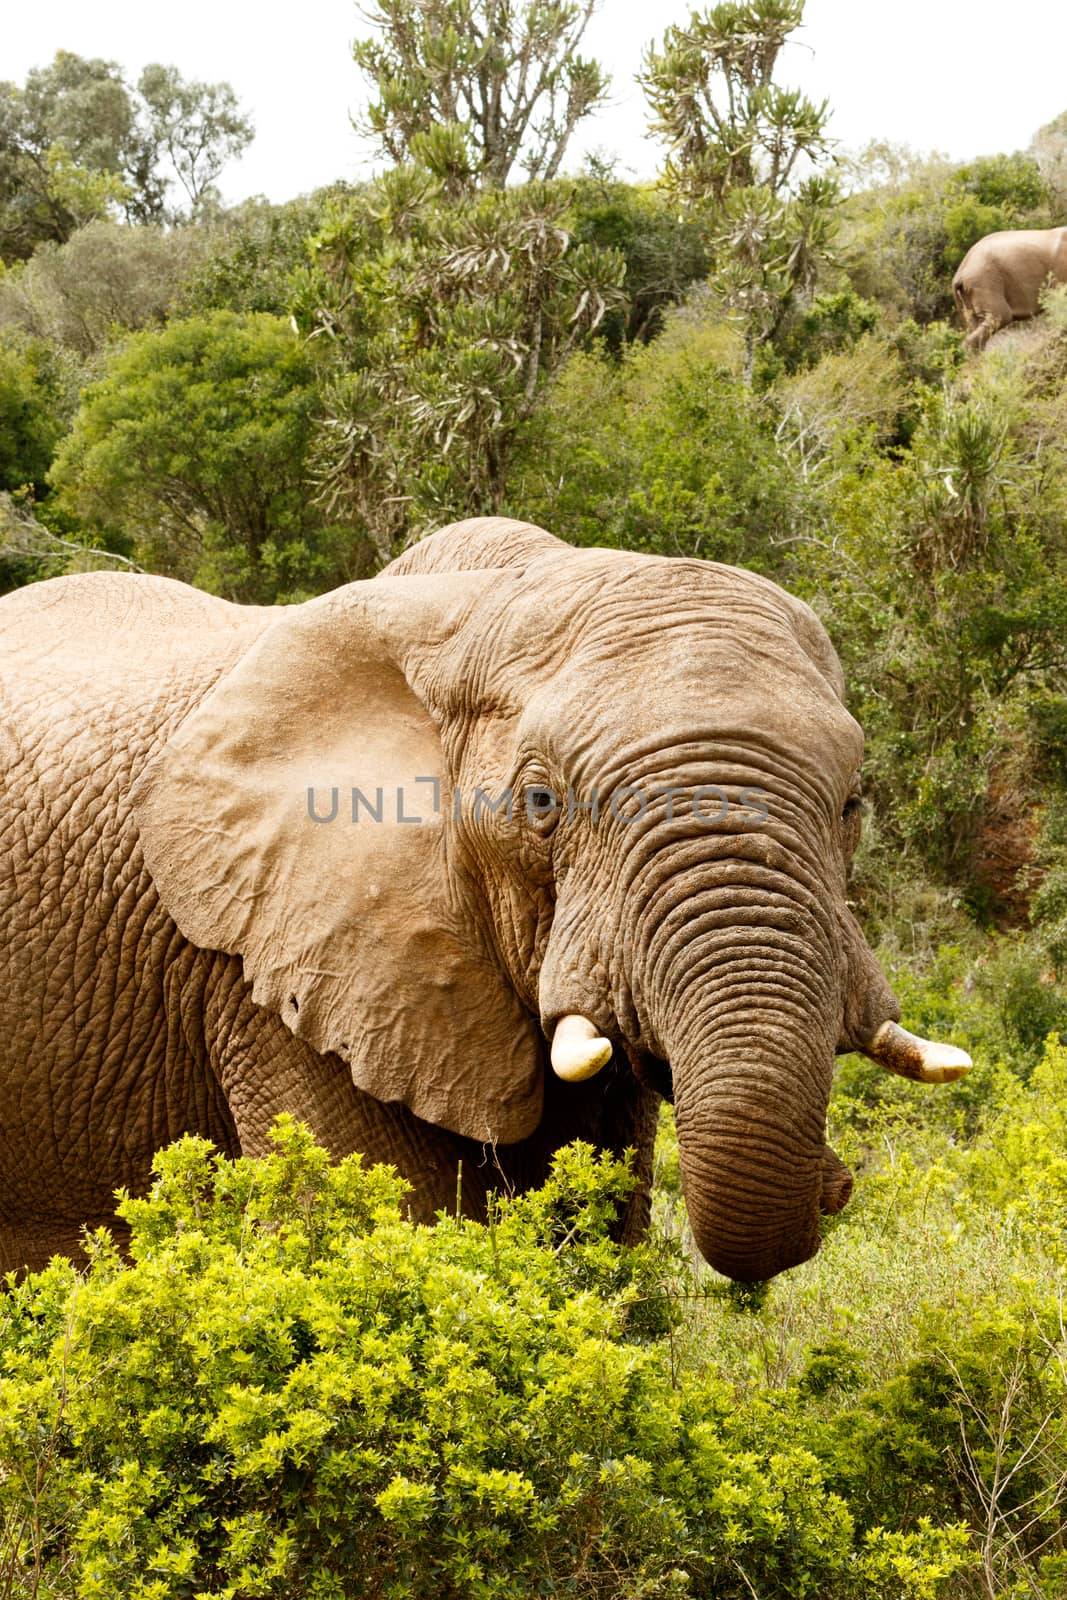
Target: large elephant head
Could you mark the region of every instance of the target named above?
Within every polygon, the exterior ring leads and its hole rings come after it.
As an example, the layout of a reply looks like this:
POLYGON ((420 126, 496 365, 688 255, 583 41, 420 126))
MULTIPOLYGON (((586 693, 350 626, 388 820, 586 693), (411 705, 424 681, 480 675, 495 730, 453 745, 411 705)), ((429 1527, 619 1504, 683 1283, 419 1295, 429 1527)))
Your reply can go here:
POLYGON ((846 904, 846 871, 859 834, 860 730, 844 707, 841 667, 810 609, 757 575, 705 562, 571 548, 529 524, 483 520, 455 525, 412 549, 380 577, 283 611, 170 740, 136 795, 146 859, 168 910, 194 944, 240 954, 255 997, 319 1050, 342 1055, 359 1087, 465 1136, 508 1145, 539 1125, 548 1052, 562 1078, 584 1078, 609 1061, 674 1095, 688 1213, 701 1251, 720 1270, 743 1281, 765 1278, 814 1253, 820 1212, 845 1204, 851 1179, 823 1142, 834 1051, 859 1047, 906 1075, 938 1082, 967 1069, 962 1053, 915 1040, 896 1025, 898 1010, 846 904))

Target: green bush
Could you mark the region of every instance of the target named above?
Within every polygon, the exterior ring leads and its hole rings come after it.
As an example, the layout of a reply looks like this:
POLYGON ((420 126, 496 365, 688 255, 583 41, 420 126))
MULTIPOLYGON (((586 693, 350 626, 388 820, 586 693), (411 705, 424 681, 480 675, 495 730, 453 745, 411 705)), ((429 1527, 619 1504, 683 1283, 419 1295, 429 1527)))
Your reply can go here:
POLYGON ((791 373, 814 364, 826 355, 850 350, 863 336, 876 330, 882 319, 879 306, 873 301, 862 298, 849 287, 834 292, 818 294, 802 312, 793 318, 774 343, 785 370, 791 373))
POLYGON ((101 377, 84 390, 72 430, 59 450, 51 475, 62 507, 77 516, 89 532, 129 537, 144 565, 244 602, 304 597, 360 573, 350 570, 344 530, 327 528, 307 485, 307 452, 319 394, 313 357, 283 317, 219 311, 130 336, 111 353, 101 377))
POLYGON ((0 333, 0 492, 28 488, 39 496, 47 491, 46 478, 62 428, 61 383, 51 352, 41 342, 22 339, 9 333, 0 333))
POLYGON ((692 283, 706 276, 709 264, 702 228, 695 218, 680 212, 661 189, 623 183, 606 174, 592 174, 576 180, 574 187, 575 241, 618 250, 625 259, 626 307, 609 311, 599 333, 614 352, 637 340, 647 343, 662 331, 665 310, 681 300, 692 283))
POLYGON ((198 229, 203 241, 200 257, 194 261, 178 300, 181 314, 204 315, 216 310, 287 315, 292 291, 292 274, 307 263, 309 237, 321 226, 330 199, 341 196, 346 186, 338 184, 280 205, 254 198, 219 214, 211 226, 198 229))
POLYGON ((531 427, 508 487, 508 512, 541 522, 576 544, 605 544, 652 553, 739 562, 766 571, 775 565, 774 545, 788 537, 795 525, 800 484, 774 438, 772 412, 740 381, 740 339, 734 330, 697 306, 668 314, 665 333, 648 347, 630 347, 618 363, 594 354, 578 354, 568 364, 531 427))
MULTIPOLYGON (((878 1214, 904 1237, 920 1228, 945 1258, 949 1280, 931 1295, 932 1282, 923 1282, 907 1336, 910 1347, 899 1369, 836 1409, 816 1449, 830 1482, 863 1521, 913 1529, 924 1516, 939 1524, 962 1516, 974 1530, 984 1594, 1059 1595, 1062 1570, 1060 1547, 1067 1492, 1067 1352, 1062 1305, 1062 1279, 1067 1253, 1067 1053, 1053 1034, 1028 1083, 985 1058, 984 1089, 968 1139, 945 1138, 921 1155, 903 1117, 887 1142, 899 1141, 894 1158, 864 1179, 867 1234, 878 1214)), ((851 1352, 867 1381, 874 1364, 851 1352)))
POLYGON ((0 276, 0 324, 17 328, 86 362, 99 358, 109 343, 122 333, 163 323, 172 312, 183 282, 205 255, 212 235, 205 229, 190 224, 165 230, 158 226, 133 226, 98 220, 81 227, 64 244, 43 243, 29 259, 0 276))
POLYGON ((158 1156, 152 1195, 120 1207, 133 1234, 127 1263, 103 1234, 94 1236, 84 1278, 63 1261, 11 1290, 0 1318, 0 1486, 5 1592, 96 1600, 394 1597, 532 1597, 553 1593, 628 1598, 711 1594, 724 1600, 936 1596, 964 1562, 963 1534, 954 1528, 861 1532, 844 1498, 830 1490, 807 1435, 783 1401, 738 1409, 730 1388, 713 1376, 674 1369, 678 1254, 660 1242, 625 1250, 609 1238, 616 1203, 634 1182, 622 1164, 577 1146, 561 1154, 545 1189, 499 1207, 486 1227, 446 1217, 432 1230, 404 1221, 400 1180, 353 1157, 334 1167, 302 1128, 281 1122, 269 1158, 228 1163, 191 1137, 158 1156))

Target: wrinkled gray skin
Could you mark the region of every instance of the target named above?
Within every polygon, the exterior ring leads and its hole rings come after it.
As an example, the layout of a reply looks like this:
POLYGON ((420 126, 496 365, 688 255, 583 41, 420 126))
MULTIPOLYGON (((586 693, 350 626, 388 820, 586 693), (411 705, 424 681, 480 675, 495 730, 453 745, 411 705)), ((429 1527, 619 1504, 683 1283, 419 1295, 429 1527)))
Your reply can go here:
POLYGON ((852 1179, 823 1142, 834 1052, 862 1045, 898 1009, 846 905, 846 870, 857 841, 861 732, 843 706, 841 670, 821 625, 807 608, 759 576, 710 563, 570 548, 530 525, 485 519, 448 528, 408 552, 382 576, 296 608, 240 608, 163 579, 104 573, 35 584, 0 601, 0 1257, 9 1268, 76 1251, 80 1226, 110 1221, 114 1188, 145 1189, 153 1150, 189 1129, 233 1152, 261 1153, 279 1111, 302 1117, 337 1156, 356 1149, 394 1163, 413 1184, 416 1217, 455 1204, 459 1161, 464 1207, 479 1215, 488 1190, 539 1182, 554 1148, 577 1136, 614 1151, 636 1146, 643 1183, 623 1223, 630 1238, 647 1222, 651 1146, 660 1091, 674 1094, 685 1195, 697 1243, 711 1264, 739 1280, 763 1280, 817 1250, 820 1212, 845 1204, 852 1179), (473 810, 474 788, 613 794, 625 785, 677 793, 594 818, 585 810, 546 821, 473 810), (589 1083, 562 1084, 548 1071, 546 1038, 566 1013, 586 1015, 616 1046, 610 1065, 589 1083), (718 784, 735 804, 720 825, 693 817, 693 790, 718 784), (350 785, 387 795, 383 824, 349 821, 350 785), (422 826, 390 820, 388 794, 400 781, 422 826), (339 785, 340 815, 329 825, 308 819, 308 784, 323 815, 339 785), (429 775, 444 786, 440 815, 429 803, 429 775), (739 792, 762 789, 766 819, 739 792), (464 796, 458 821, 447 800, 455 784, 464 796))
POLYGON ((1031 318, 1039 311, 1041 293, 1049 283, 1067 283, 1067 227, 1042 230, 1004 230, 986 236, 969 249, 953 279, 953 292, 967 333, 966 345, 980 351, 997 331, 1015 321, 1031 318))

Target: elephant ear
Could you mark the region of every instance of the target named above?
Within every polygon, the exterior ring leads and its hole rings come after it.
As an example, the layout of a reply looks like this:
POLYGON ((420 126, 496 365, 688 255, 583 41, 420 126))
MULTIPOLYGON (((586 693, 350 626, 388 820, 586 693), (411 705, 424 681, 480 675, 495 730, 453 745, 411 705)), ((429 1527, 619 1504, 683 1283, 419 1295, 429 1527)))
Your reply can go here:
POLYGON ((440 676, 449 640, 481 590, 501 581, 499 573, 403 577, 355 584, 283 613, 183 722, 139 781, 132 797, 146 862, 167 912, 192 944, 241 956, 254 1001, 277 1012, 296 1036, 348 1063, 355 1085, 383 1101, 400 1101, 419 1117, 477 1140, 512 1142, 530 1135, 541 1118, 543 1076, 541 1034, 503 976, 471 898, 473 887, 456 881, 450 828, 449 781, 437 725, 412 682, 420 661, 440 676))

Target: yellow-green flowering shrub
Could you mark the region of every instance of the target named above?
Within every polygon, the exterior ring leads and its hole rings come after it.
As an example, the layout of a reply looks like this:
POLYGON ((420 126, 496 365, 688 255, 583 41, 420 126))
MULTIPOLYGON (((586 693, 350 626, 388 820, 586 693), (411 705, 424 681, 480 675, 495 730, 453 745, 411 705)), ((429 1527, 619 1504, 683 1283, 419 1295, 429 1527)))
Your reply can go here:
POLYGON ((862 1527, 813 1452, 802 1397, 777 1396, 739 1409, 732 1388, 711 1373, 677 1370, 672 1358, 681 1268, 676 1249, 662 1241, 627 1250, 610 1238, 616 1202, 634 1182, 625 1165, 577 1146, 562 1153, 544 1190, 499 1206, 488 1226, 444 1218, 434 1229, 410 1224, 402 1213, 403 1183, 353 1157, 334 1167, 301 1127, 280 1123, 270 1158, 225 1162, 203 1141, 188 1137, 158 1156, 153 1193, 120 1208, 133 1233, 128 1262, 99 1234, 84 1276, 63 1261, 12 1289, 0 1314, 0 1507, 4 1593, 90 1600, 326 1600, 568 1595, 650 1600, 658 1596, 932 1600, 966 1559, 963 1530, 926 1524, 906 1531, 862 1527))

